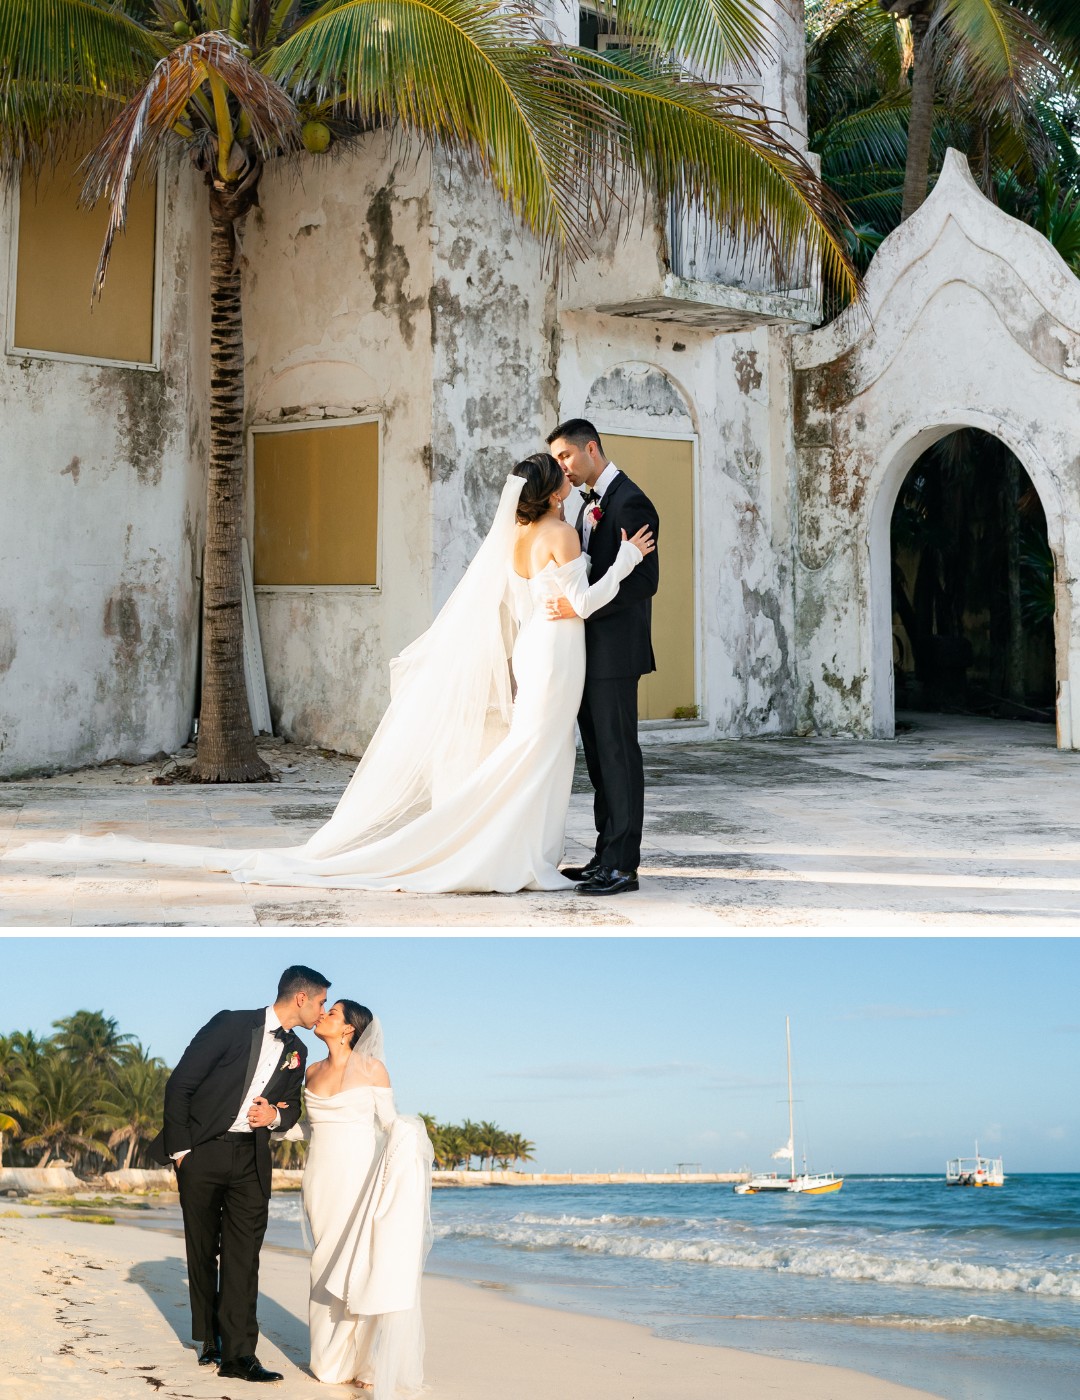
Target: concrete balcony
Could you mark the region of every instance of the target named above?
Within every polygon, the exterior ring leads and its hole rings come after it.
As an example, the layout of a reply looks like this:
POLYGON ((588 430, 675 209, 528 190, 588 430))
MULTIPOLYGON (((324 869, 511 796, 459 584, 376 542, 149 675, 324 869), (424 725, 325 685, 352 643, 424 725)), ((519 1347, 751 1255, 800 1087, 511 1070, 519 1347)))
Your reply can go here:
POLYGON ((665 220, 653 222, 654 236, 631 237, 611 244, 579 273, 560 302, 563 309, 677 325, 718 334, 745 331, 768 325, 815 326, 821 322, 821 292, 818 278, 810 287, 783 288, 755 250, 726 239, 709 239, 703 226, 674 211, 665 220))
POLYGON ((683 324, 698 329, 725 332, 743 331, 766 325, 816 325, 820 320, 820 299, 813 292, 800 290, 787 293, 750 290, 718 282, 687 278, 666 273, 653 294, 596 304, 592 309, 601 314, 639 318, 659 322, 683 324))

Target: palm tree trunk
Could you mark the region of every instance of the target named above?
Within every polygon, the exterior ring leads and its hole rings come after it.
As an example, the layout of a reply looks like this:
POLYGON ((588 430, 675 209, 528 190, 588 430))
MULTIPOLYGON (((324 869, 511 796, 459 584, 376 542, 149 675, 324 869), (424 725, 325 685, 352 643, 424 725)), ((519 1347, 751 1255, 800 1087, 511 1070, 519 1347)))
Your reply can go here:
POLYGON ((272 772, 257 752, 247 698, 243 665, 241 548, 244 523, 244 454, 243 449, 244 365, 241 284, 236 254, 235 223, 255 201, 254 181, 246 199, 226 198, 211 187, 211 377, 210 458, 207 488, 207 529, 204 556, 204 672, 197 755, 191 780, 202 782, 244 782, 265 780, 272 772))
POLYGON ((918 209, 925 200, 928 190, 931 143, 934 115, 935 73, 932 41, 928 37, 930 15, 926 12, 916 12, 910 18, 913 46, 912 89, 901 220, 905 220, 918 209))

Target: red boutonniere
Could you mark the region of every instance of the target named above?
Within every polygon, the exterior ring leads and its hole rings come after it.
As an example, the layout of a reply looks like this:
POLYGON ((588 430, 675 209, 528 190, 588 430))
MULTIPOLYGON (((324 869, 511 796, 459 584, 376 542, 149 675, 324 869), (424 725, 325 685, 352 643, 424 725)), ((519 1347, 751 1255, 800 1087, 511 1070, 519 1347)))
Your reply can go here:
POLYGON ((603 513, 601 505, 597 503, 590 506, 586 512, 586 518, 590 521, 592 529, 596 528, 602 519, 603 513))
POLYGON ((300 1057, 298 1051, 292 1051, 285 1059, 279 1067, 279 1072, 296 1070, 300 1065, 300 1057))

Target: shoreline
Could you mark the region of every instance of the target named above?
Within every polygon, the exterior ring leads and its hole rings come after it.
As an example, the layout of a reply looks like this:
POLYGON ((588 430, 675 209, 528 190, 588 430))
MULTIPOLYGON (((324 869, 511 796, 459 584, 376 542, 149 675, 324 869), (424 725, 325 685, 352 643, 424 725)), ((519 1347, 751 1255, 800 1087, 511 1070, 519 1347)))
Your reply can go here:
MULTIPOLYGON (((101 1226, 56 1215, 38 1216, 32 1206, 0 1213, 0 1236, 9 1278, 18 1279, 0 1323, 9 1380, 22 1400, 96 1400, 145 1396, 147 1384, 200 1400, 238 1400, 243 1383, 223 1389, 216 1373, 200 1370, 187 1334, 189 1321, 182 1242, 170 1234, 132 1222, 101 1226)), ((765 1400, 775 1394, 798 1394, 802 1400, 927 1400, 931 1394, 848 1369, 657 1337, 647 1327, 517 1300, 505 1286, 428 1274, 424 1282, 428 1394, 436 1400, 547 1400, 554 1393, 572 1400, 688 1400, 765 1400)), ((286 1375, 273 1392, 285 1400, 362 1395, 350 1386, 322 1386, 307 1373, 307 1264, 304 1255, 267 1246, 260 1272, 260 1360, 286 1375)))

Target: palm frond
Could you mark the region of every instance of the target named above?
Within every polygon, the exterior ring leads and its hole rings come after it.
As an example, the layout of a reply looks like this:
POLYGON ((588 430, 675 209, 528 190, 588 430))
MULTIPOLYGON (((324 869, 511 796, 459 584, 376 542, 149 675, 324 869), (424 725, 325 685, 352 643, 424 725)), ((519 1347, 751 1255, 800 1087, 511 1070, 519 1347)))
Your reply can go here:
POLYGON ((660 56, 677 53, 684 62, 719 79, 723 75, 729 82, 747 72, 760 72, 761 60, 773 50, 777 24, 772 8, 757 0, 616 0, 608 0, 608 6, 619 30, 660 56))
POLYGON ((627 190, 638 188, 664 206, 670 201, 704 216, 716 237, 727 236, 748 244, 770 268, 777 284, 790 288, 808 285, 819 258, 825 274, 855 295, 859 280, 849 256, 846 234, 848 219, 839 200, 822 184, 802 153, 777 132, 766 109, 748 102, 745 95, 692 79, 672 63, 659 64, 648 55, 621 54, 616 58, 576 49, 572 57, 581 79, 616 118, 609 140, 627 190))
POLYGON ((311 101, 364 127, 384 123, 439 144, 454 157, 477 164, 516 216, 546 244, 583 257, 589 250, 589 195, 567 129, 600 130, 607 115, 583 85, 575 83, 567 61, 540 37, 533 12, 486 0, 330 0, 267 57, 265 71, 302 102, 311 101))
POLYGON ((10 174, 24 168, 39 169, 89 125, 101 121, 109 106, 138 88, 166 48, 166 43, 113 0, 0 0, 0 168, 10 174))
POLYGON ((1074 70, 1074 74, 1080 71, 1080 9, 1075 0, 1021 0, 1022 7, 1034 20, 1048 37, 1056 57, 1062 62, 1074 70))
POLYGON ((947 82, 955 92, 967 95, 968 104, 978 104, 984 114, 1009 113, 1018 119, 1024 93, 1037 69, 1046 63, 1046 38, 1033 20, 1008 0, 942 0, 935 26, 940 36, 947 28, 949 39, 944 65, 947 82))
POLYGON ((219 31, 200 35, 175 49, 158 63, 140 95, 123 109, 86 161, 83 198, 92 203, 105 196, 109 199, 109 221, 97 271, 94 295, 101 293, 115 236, 124 227, 129 190, 141 162, 151 157, 162 144, 170 140, 202 85, 213 82, 220 84, 250 121, 252 138, 262 157, 299 146, 299 123, 295 107, 287 94, 254 66, 237 43, 219 31))
POLYGON ((910 111, 910 92, 889 92, 876 102, 838 118, 814 136, 813 146, 822 157, 823 169, 831 176, 853 175, 864 176, 877 174, 883 167, 903 170, 907 148, 907 124, 910 111))
POLYGON ((848 0, 831 10, 825 27, 807 46, 807 85, 812 124, 819 125, 840 107, 847 109, 873 99, 883 91, 899 90, 905 82, 911 59, 905 28, 881 8, 877 0, 848 0))

